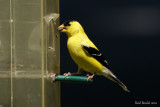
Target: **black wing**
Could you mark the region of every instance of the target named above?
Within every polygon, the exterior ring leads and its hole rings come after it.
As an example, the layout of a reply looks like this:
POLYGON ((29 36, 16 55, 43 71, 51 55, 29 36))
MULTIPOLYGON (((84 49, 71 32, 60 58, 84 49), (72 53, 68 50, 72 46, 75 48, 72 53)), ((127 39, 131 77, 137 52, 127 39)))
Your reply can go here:
POLYGON ((85 51, 86 52, 93 57, 98 61, 104 66, 111 70, 111 69, 108 64, 104 57, 103 56, 97 49, 90 47, 84 46, 83 44, 83 48, 85 51))

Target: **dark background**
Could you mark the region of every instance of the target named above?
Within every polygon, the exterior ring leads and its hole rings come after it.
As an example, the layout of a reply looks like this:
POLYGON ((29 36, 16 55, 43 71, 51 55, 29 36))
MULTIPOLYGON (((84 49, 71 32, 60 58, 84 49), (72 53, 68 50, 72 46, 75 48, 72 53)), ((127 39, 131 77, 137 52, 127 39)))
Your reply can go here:
MULTIPOLYGON (((147 106, 152 107, 160 106, 160 52, 160 4, 159 0, 93 0, 60 0, 60 15, 61 23, 67 20, 75 20, 79 21, 84 28, 86 33, 104 55, 112 69, 112 70, 117 76, 128 88, 132 92, 128 93, 123 91, 118 85, 104 77, 100 76, 95 76, 94 83, 90 84, 61 83, 61 103, 62 107, 115 107, 119 106, 126 107, 136 107, 134 106, 143 107, 147 106), (137 101, 142 101, 157 102, 157 105, 136 105, 135 102, 137 101)), ((61 74, 68 72, 77 72, 77 66, 72 60, 67 49, 67 37, 65 33, 61 33, 61 74)), ((81 75, 85 75, 88 73, 85 72, 81 75)))

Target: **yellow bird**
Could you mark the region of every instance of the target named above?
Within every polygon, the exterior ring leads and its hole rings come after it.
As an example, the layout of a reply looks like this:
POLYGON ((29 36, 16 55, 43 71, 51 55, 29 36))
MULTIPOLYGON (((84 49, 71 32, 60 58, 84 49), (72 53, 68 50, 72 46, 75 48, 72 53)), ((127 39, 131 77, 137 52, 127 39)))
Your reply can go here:
POLYGON ((125 85, 112 73, 110 67, 109 67, 107 62, 104 58, 100 51, 98 49, 91 41, 86 34, 83 28, 80 24, 79 22, 75 21, 67 21, 58 27, 58 29, 60 32, 64 32, 68 35, 67 46, 70 54, 75 63, 78 65, 78 71, 75 73, 69 73, 71 72, 65 73, 65 76, 76 75, 74 74, 79 74, 83 71, 82 70, 92 73, 94 75, 89 76, 88 74, 88 80, 94 77, 95 73, 97 75, 102 75, 115 82, 116 83, 118 83, 125 91, 129 92, 129 91, 125 85))

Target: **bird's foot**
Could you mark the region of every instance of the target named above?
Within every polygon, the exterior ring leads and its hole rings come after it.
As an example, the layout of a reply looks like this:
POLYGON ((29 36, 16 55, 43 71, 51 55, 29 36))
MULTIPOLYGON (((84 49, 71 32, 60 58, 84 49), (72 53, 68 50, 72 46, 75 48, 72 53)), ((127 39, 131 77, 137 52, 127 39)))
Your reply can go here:
POLYGON ((95 74, 91 75, 91 77, 88 73, 86 76, 88 77, 87 81, 89 81, 91 78, 92 80, 95 74))
POLYGON ((64 77, 65 79, 65 81, 67 76, 71 76, 71 73, 69 72, 67 73, 62 74, 66 77, 64 77))
POLYGON ((67 76, 71 76, 71 73, 69 72, 68 73, 64 73, 64 75, 63 73, 65 80, 67 76))

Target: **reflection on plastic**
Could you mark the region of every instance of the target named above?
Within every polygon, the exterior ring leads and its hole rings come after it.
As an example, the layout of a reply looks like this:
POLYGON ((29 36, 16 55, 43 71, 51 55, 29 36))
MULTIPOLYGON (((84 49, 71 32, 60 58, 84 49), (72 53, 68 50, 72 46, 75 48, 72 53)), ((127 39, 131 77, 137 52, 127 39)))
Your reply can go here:
POLYGON ((45 24, 46 22, 46 26, 47 30, 46 28, 47 45, 48 48, 47 53, 47 70, 46 74, 55 73, 59 73, 57 72, 58 70, 56 69, 59 69, 59 41, 58 43, 59 39, 57 38, 58 36, 56 35, 59 35, 57 31, 57 27, 58 23, 57 22, 59 21, 57 21, 59 17, 59 14, 57 13, 53 13, 49 14, 45 16, 44 15, 45 24))
POLYGON ((54 13, 44 16, 44 19, 48 26, 50 23, 52 19, 54 22, 58 19, 60 15, 57 13, 54 13))

